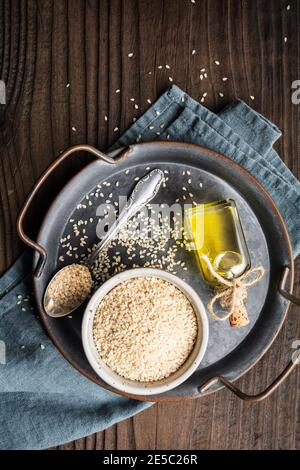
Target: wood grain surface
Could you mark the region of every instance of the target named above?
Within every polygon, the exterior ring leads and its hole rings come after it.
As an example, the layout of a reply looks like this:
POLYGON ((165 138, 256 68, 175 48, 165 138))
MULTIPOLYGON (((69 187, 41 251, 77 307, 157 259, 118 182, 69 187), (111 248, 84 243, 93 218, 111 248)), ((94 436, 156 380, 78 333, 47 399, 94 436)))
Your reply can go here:
MULTIPOLYGON (((7 105, 0 105, 0 269, 2 273, 13 261, 22 249, 16 233, 16 217, 26 195, 39 175, 62 150, 73 144, 88 143, 105 150, 129 124, 148 107, 147 99, 154 100, 170 85, 170 78, 198 100, 206 93, 205 105, 216 111, 238 96, 278 125, 284 133, 276 148, 289 167, 299 178, 300 168, 299 147, 300 123, 300 107, 291 102, 291 85, 294 80, 300 79, 300 2, 296 0, 196 0, 194 4, 189 0, 27 0, 0 0, 0 77, 7 84, 7 105), (201 68, 206 68, 207 78, 200 80, 201 68), (140 109, 135 109, 132 96, 140 109)), ((300 449, 300 368, 269 398, 257 405, 244 404, 225 390, 206 398, 183 403, 157 405, 135 417, 97 434, 60 447, 59 449, 300 449)), ((291 308, 287 321, 272 348, 253 370, 246 374, 237 384, 248 393, 258 392, 273 380, 291 357, 293 339, 300 339, 300 318, 295 308, 291 308)), ((38 208, 45 209, 48 200, 85 161, 79 156, 57 173, 55 179, 39 197, 31 217, 30 229, 34 230, 40 220, 38 208)), ((300 296, 299 281, 300 263, 297 262, 296 291, 300 296)))

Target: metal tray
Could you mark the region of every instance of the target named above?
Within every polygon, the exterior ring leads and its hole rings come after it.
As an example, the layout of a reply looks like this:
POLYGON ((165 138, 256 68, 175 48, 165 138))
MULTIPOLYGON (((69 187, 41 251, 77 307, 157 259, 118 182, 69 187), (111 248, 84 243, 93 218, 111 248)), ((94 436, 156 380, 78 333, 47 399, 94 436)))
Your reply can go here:
MULTIPOLYGON (((42 301, 45 288, 52 275, 66 262, 74 262, 73 258, 60 261, 62 254, 61 241, 70 231, 74 220, 94 220, 86 225, 87 245, 80 247, 78 253, 86 251, 86 247, 97 241, 95 226, 97 219, 95 215, 97 205, 92 202, 97 186, 105 181, 111 183, 109 190, 114 200, 120 195, 128 195, 135 183, 134 179, 142 176, 151 168, 160 168, 168 171, 168 183, 159 193, 154 202, 173 204, 186 181, 187 172, 191 174, 192 183, 189 190, 193 195, 193 199, 200 203, 227 198, 234 199, 238 208, 250 254, 253 267, 262 264, 267 272, 260 283, 249 289, 247 307, 251 323, 245 328, 232 329, 227 322, 219 322, 209 319, 210 325, 209 345, 205 356, 198 370, 181 386, 164 394, 148 397, 133 396, 140 400, 163 401, 199 397, 226 386, 244 400, 258 401, 269 395, 289 374, 295 365, 291 362, 273 383, 257 396, 250 396, 237 389, 232 383, 257 363, 274 341, 284 321, 290 301, 300 304, 292 294, 294 269, 289 236, 281 215, 270 197, 256 180, 249 173, 226 157, 195 145, 170 142, 151 142, 131 146, 125 149, 119 149, 107 155, 87 145, 74 146, 63 153, 46 171, 39 180, 25 203, 18 220, 18 231, 22 240, 35 249, 33 282, 36 300, 42 321, 51 339, 67 360, 84 375, 101 386, 116 393, 120 393, 103 382, 91 368, 84 354, 81 342, 81 323, 83 308, 68 318, 53 319, 47 316, 43 310, 42 301), (70 181, 58 195, 49 209, 41 226, 36 243, 26 236, 23 227, 23 221, 31 201, 50 173, 68 156, 79 151, 92 153, 98 158, 82 170, 70 181)), ((191 284, 206 304, 211 295, 211 288, 204 283, 191 254, 182 249, 182 256, 189 270, 176 273, 191 284)), ((141 265, 146 260, 139 260, 141 265)))

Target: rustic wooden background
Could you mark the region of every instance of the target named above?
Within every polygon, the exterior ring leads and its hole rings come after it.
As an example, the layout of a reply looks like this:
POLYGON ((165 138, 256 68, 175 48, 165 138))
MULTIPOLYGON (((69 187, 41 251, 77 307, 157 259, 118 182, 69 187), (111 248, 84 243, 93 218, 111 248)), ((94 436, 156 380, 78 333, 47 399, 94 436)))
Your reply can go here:
MULTIPOLYGON (((0 0, 0 76, 7 85, 7 105, 0 107, 0 143, 1 147, 0 170, 0 269, 3 273, 22 249, 16 235, 15 220, 24 199, 36 179, 62 149, 77 143, 88 143, 104 149, 118 137, 117 127, 122 131, 148 107, 147 99, 154 100, 171 83, 168 77, 198 100, 206 91, 205 104, 212 109, 218 109, 236 97, 240 97, 277 124, 284 132, 277 148, 287 165, 299 177, 300 165, 299 151, 300 107, 291 103, 291 82, 300 78, 300 2, 296 0, 197 0, 193 3, 189 0, 27 0, 0 0), (200 81, 200 71, 204 66, 208 74, 206 79, 200 81), (140 109, 135 109, 130 97, 135 97, 140 109)), ((298 368, 271 398, 258 405, 243 404, 227 391, 186 403, 157 405, 137 416, 96 435, 59 447, 65 449, 300 449, 300 373, 298 368)), ((290 358, 292 341, 300 336, 300 321, 295 309, 291 308, 288 320, 271 350, 255 368, 239 381, 240 387, 251 393, 259 391, 276 376, 290 358)), ((58 189, 65 179, 84 162, 78 157, 69 169, 63 168, 43 197, 58 189)), ((299 296, 299 262, 297 280, 299 296)), ((32 227, 38 217, 32 216, 32 227)))

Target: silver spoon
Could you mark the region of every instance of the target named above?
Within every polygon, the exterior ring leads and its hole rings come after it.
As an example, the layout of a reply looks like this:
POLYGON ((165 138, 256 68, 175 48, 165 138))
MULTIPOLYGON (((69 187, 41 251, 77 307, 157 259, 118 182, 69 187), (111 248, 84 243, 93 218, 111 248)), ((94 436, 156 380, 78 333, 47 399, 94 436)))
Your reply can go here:
MULTIPOLYGON (((94 251, 88 258, 85 265, 90 269, 92 266, 99 253, 114 237, 129 219, 133 216, 155 197, 157 194, 164 178, 164 175, 162 171, 158 169, 154 169, 139 181, 134 188, 125 206, 121 212, 118 218, 113 224, 101 241, 97 245, 94 251)), ((58 275, 61 277, 63 272, 71 266, 69 265, 59 270, 52 278, 48 284, 44 295, 43 304, 45 312, 52 317, 62 317, 68 315, 76 309, 83 303, 85 299, 79 302, 78 304, 71 308, 67 308, 60 305, 55 302, 49 293, 50 288, 57 279, 58 275)))

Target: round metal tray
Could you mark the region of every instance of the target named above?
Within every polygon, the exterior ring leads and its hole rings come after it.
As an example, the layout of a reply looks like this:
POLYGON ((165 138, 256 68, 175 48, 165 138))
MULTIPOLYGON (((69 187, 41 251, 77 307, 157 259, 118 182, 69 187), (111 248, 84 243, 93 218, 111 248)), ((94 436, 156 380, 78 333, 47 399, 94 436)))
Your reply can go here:
MULTIPOLYGON (((135 183, 135 178, 143 176, 149 169, 160 168, 168 171, 168 181, 166 187, 161 189, 154 202, 171 204, 175 202, 186 180, 186 174, 190 172, 192 182, 189 190, 197 202, 201 203, 228 198, 234 199, 238 208, 251 258, 252 267, 263 264, 266 273, 261 282, 250 288, 247 304, 251 324, 239 329, 232 329, 227 322, 219 322, 209 319, 210 332, 207 352, 198 370, 184 383, 177 388, 161 395, 146 397, 133 396, 142 400, 162 401, 198 397, 217 390, 224 385, 228 387, 241 398, 248 400, 260 400, 272 392, 291 371, 294 366, 291 362, 270 387, 256 396, 248 396, 231 384, 254 365, 268 349, 276 337, 286 316, 289 301, 300 302, 290 294, 293 284, 293 263, 289 237, 283 220, 272 200, 257 181, 241 167, 226 157, 192 144, 168 142, 152 142, 134 145, 126 149, 120 149, 107 155, 87 145, 76 146, 63 153, 49 168, 40 179, 27 200, 18 220, 18 230, 23 241, 35 249, 34 266, 34 290, 39 311, 44 325, 50 337, 67 360, 84 375, 101 386, 118 393, 99 378, 91 368, 84 354, 81 341, 81 323, 84 307, 73 313, 72 318, 51 318, 45 314, 42 304, 45 288, 52 275, 66 262, 73 263, 74 259, 58 260, 62 254, 60 240, 72 231, 73 220, 92 220, 86 227, 87 245, 79 248, 78 254, 97 241, 96 232, 96 210, 102 199, 93 200, 97 186, 105 181, 111 183, 105 192, 113 193, 112 200, 117 200, 120 195, 128 195, 135 183), (23 220, 33 197, 49 175, 63 159, 78 151, 88 151, 99 158, 87 166, 66 185, 53 202, 44 219, 36 243, 26 236, 23 229, 23 220)), ((212 294, 211 288, 204 283, 192 255, 183 249, 181 256, 189 270, 176 273, 187 280, 200 295, 206 305, 212 294)), ((138 260, 141 267, 145 260, 138 260)), ((133 266, 128 262, 128 269, 133 266)), ((104 194, 104 200, 109 196, 104 194)))

